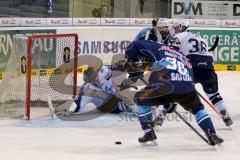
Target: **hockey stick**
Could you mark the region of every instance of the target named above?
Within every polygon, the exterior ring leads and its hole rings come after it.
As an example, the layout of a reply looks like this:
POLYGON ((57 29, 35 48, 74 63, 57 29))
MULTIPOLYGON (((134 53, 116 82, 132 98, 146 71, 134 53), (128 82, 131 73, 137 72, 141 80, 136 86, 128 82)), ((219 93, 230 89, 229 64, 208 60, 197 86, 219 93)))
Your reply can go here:
POLYGON ((184 32, 188 30, 190 26, 188 26, 183 30, 180 32, 184 32))
POLYGON ((183 122, 185 122, 185 124, 189 126, 200 138, 208 144, 209 144, 207 139, 199 132, 183 117, 180 113, 175 110, 174 109, 174 113, 181 119, 182 119, 183 122))
POLYGON ((219 36, 216 36, 216 38, 214 44, 208 51, 214 51, 217 46, 219 42, 219 36))
MULTIPOLYGON (((182 119, 184 123, 190 127, 200 138, 208 144, 209 144, 207 139, 199 132, 183 117, 180 113, 175 110, 173 112, 181 119, 182 119)), ((148 81, 147 83, 143 78, 144 77, 140 77, 140 80, 147 85, 148 85, 148 81)))
POLYGON ((215 112, 219 115, 218 111, 217 111, 213 105, 201 94, 197 91, 197 93, 201 98, 203 100, 207 103, 210 108, 214 110, 214 112, 215 112))

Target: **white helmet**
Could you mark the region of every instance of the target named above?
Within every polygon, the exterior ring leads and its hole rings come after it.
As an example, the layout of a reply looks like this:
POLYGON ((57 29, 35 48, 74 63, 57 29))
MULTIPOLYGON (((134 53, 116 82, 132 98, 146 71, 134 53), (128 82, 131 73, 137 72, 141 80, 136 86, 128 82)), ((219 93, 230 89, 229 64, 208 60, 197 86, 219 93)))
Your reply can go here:
POLYGON ((179 27, 183 26, 182 25, 182 22, 181 21, 176 19, 172 19, 172 28, 179 27))
POLYGON ((160 27, 168 27, 169 26, 169 22, 167 18, 160 18, 158 21, 157 26, 160 27))
POLYGON ((180 20, 181 26, 186 27, 188 28, 189 26, 189 20, 183 19, 180 20))
POLYGON ((175 31, 176 32, 175 28, 176 30, 176 27, 179 27, 180 31, 181 32, 182 32, 186 31, 189 26, 189 21, 184 19, 180 19, 178 20, 174 20, 173 23, 172 27, 175 31))

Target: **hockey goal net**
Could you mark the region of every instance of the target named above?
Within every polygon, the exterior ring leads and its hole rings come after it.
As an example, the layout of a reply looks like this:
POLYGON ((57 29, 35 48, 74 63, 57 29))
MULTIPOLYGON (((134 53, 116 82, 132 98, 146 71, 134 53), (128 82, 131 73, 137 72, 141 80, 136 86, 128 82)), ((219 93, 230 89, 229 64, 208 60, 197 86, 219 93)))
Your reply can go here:
POLYGON ((35 106, 39 107, 46 106, 50 99, 55 104, 61 104, 61 102, 71 99, 76 94, 77 76, 77 64, 78 38, 77 34, 52 34, 32 35, 28 36, 19 34, 13 37, 13 46, 12 51, 2 75, 0 82, 0 115, 1 117, 5 116, 17 118, 25 117, 26 119, 30 119, 30 108, 35 106))

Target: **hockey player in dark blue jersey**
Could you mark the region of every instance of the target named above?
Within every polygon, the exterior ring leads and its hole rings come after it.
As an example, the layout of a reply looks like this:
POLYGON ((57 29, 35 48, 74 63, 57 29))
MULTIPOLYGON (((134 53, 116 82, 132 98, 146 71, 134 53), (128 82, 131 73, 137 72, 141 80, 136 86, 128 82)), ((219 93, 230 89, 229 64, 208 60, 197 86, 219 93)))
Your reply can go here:
POLYGON ((157 23, 159 19, 160 18, 154 18, 152 21, 152 27, 148 27, 143 29, 138 33, 134 39, 135 40, 149 40, 158 41, 159 38, 157 37, 160 36, 157 32, 157 23))
MULTIPOLYGON (((168 104, 176 102, 180 104, 184 109, 192 113, 195 117, 198 124, 205 133, 208 138, 210 145, 214 145, 222 143, 223 139, 217 136, 212 122, 208 114, 205 110, 203 105, 200 101, 195 89, 194 85, 192 84, 193 80, 192 81, 193 74, 192 67, 188 59, 183 54, 172 48, 161 43, 150 41, 143 40, 139 41, 134 41, 125 52, 128 63, 124 65, 126 69, 130 76, 122 82, 122 86, 131 86, 143 73, 146 68, 151 69, 151 74, 149 78, 149 85, 143 89, 136 93, 134 99, 137 105, 137 111, 139 118, 141 126, 145 133, 144 136, 139 138, 139 143, 145 143, 149 141, 155 141, 157 138, 152 127, 152 115, 151 106, 161 105, 168 104)), ((172 108, 168 108, 169 112, 173 110, 172 108)))
POLYGON ((147 27, 140 31, 134 39, 135 41, 138 40, 149 40, 161 42, 166 44, 167 41, 170 36, 169 29, 169 20, 165 18, 160 18, 158 19, 153 19, 152 22, 152 27, 147 27))
MULTIPOLYGON (((170 28, 170 20, 166 18, 160 18, 158 19, 153 19, 151 28, 145 28, 138 33, 134 40, 150 40, 160 42, 166 44, 168 44, 169 39, 171 39, 170 28)), ((163 107, 163 105, 161 105, 159 106, 153 107, 154 117, 155 117, 154 124, 155 125, 161 126, 162 125, 167 113, 165 109, 167 107, 163 107)), ((167 104, 164 106, 175 105, 176 107, 176 104, 167 104)))

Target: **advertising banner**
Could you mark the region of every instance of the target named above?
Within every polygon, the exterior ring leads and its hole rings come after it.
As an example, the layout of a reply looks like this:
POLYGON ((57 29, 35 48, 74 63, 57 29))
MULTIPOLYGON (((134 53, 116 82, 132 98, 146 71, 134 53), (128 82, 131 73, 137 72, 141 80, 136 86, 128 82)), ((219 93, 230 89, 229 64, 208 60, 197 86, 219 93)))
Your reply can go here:
MULTIPOLYGON (((111 64, 113 56, 120 53, 123 53, 139 31, 145 27, 123 27, 125 28, 117 27, 106 28, 104 27, 95 28, 89 29, 87 30, 84 28, 73 30, 70 32, 78 33, 79 37, 79 55, 90 55, 95 56, 99 58, 106 64, 111 64)), ((225 65, 225 68, 220 70, 235 70, 232 66, 238 67, 240 64, 240 49, 239 45, 240 41, 240 30, 232 31, 234 30, 217 30, 201 29, 197 30, 192 28, 192 31, 196 33, 201 35, 208 40, 210 48, 215 42, 215 37, 218 35, 220 38, 220 40, 217 47, 213 53, 214 60, 216 65, 225 65)), ((56 33, 70 33, 69 30, 58 29, 56 33)))
POLYGON ((189 23, 191 27, 219 27, 221 25, 221 21, 220 20, 208 19, 190 19, 189 22, 191 23, 189 23))
MULTIPOLYGON (((124 53, 128 46, 134 38, 139 31, 145 27, 142 27, 102 27, 93 27, 86 27, 66 29, 48 30, 21 30, 15 31, 11 30, 5 31, 0 31, 0 69, 4 69, 7 60, 11 52, 12 46, 12 38, 14 34, 19 33, 24 33, 22 34, 31 33, 60 33, 77 33, 79 36, 79 40, 78 44, 79 48, 78 52, 79 56, 79 60, 81 60, 81 56, 90 55, 99 59, 105 64, 111 64, 114 56, 119 54, 124 53)), ((240 60, 240 49, 239 45, 240 41, 240 30, 233 30, 227 29, 223 30, 206 28, 207 29, 199 28, 192 28, 192 31, 196 33, 201 35, 208 40, 209 46, 210 47, 214 45, 216 35, 220 38, 217 48, 213 52, 214 61, 216 66, 220 66, 220 70, 239 70, 240 60)), ((45 66, 52 66, 56 65, 55 55, 52 50, 52 52, 45 56, 49 56, 53 58, 47 57, 48 61, 45 66), (51 62, 48 60, 51 59, 51 62)), ((90 61, 94 61, 94 59, 90 59, 90 61)), ((46 62, 43 59, 42 62, 46 62)), ((39 48, 41 43, 39 43, 39 48)))
MULTIPOLYGON (((56 33, 56 30, 7 30, 5 31, 0 31, 0 72, 4 71, 7 64, 8 60, 12 53, 13 47, 13 36, 17 34, 43 34, 56 33)), ((56 58, 55 51, 53 50, 49 50, 49 52, 43 56, 41 56, 42 60, 41 61, 42 64, 46 66, 50 66, 55 67, 56 63, 56 58)), ((48 49, 49 44, 48 46, 46 43, 39 41, 35 43, 34 42, 34 46, 35 52, 34 53, 33 60, 34 61, 34 57, 37 57, 37 55, 41 55, 41 49, 48 49)), ((38 65, 37 62, 38 61, 33 62, 33 68, 34 66, 34 65, 38 65)))
POLYGON ((234 1, 207 1, 187 0, 172 0, 172 11, 171 16, 172 18, 176 18, 205 19, 220 19, 218 20, 227 19, 236 19, 240 20, 240 2, 234 1))
POLYGON ((46 26, 46 18, 26 18, 22 17, 21 20, 21 26, 46 26))
POLYGON ((101 24, 104 25, 129 25, 129 18, 101 18, 101 24))
MULTIPOLYGON (((152 24, 152 18, 39 18, 23 17, 19 17, 17 18, 0 18, 0 27, 24 27, 24 26, 28 27, 32 26, 33 27, 51 27, 55 26, 56 27, 77 26, 132 26, 140 26, 138 27, 145 26, 151 26, 152 24)), ((205 18, 201 17, 194 16, 194 19, 188 19, 192 17, 190 17, 185 15, 183 16, 177 16, 176 17, 171 19, 183 19, 183 18, 187 21, 189 21, 190 26, 193 27, 210 27, 214 28, 218 27, 227 28, 239 28, 240 26, 240 18, 238 19, 232 19, 226 18, 214 19, 213 20, 211 16, 205 18)))
POLYGON ((101 23, 100 22, 100 18, 73 18, 73 25, 76 26, 80 26, 91 25, 95 26, 96 25, 100 25, 101 23))
POLYGON ((20 18, 18 17, 19 18, 15 17, 17 18, 11 18, 8 17, 4 18, 0 18, 0 27, 9 26, 13 26, 11 27, 16 26, 20 26, 20 18))
MULTIPOLYGON (((81 27, 83 28, 69 30, 59 29, 58 28, 57 33, 77 33, 79 36, 79 55, 90 55, 95 56, 99 58, 106 64, 111 64, 113 56, 120 53, 123 53, 139 31, 143 28, 141 27, 91 27, 91 29, 88 28, 90 27, 81 27)), ((79 60, 81 59, 80 57, 79 60)))
POLYGON ((225 67, 224 69, 222 68, 221 70, 236 70, 239 68, 240 62, 240 46, 239 48, 240 42, 240 30, 232 31, 234 30, 206 30, 202 29, 200 30, 191 30, 194 32, 201 35, 202 36, 206 39, 208 40, 209 46, 210 47, 214 44, 216 35, 217 36, 219 36, 219 42, 217 48, 214 50, 213 55, 214 59, 214 63, 220 67, 222 67, 218 65, 224 65, 225 67))
POLYGON ((130 25, 137 26, 151 26, 152 24, 152 19, 137 18, 130 18, 130 25))
POLYGON ((72 18, 47 18, 47 26, 72 26, 72 18))

